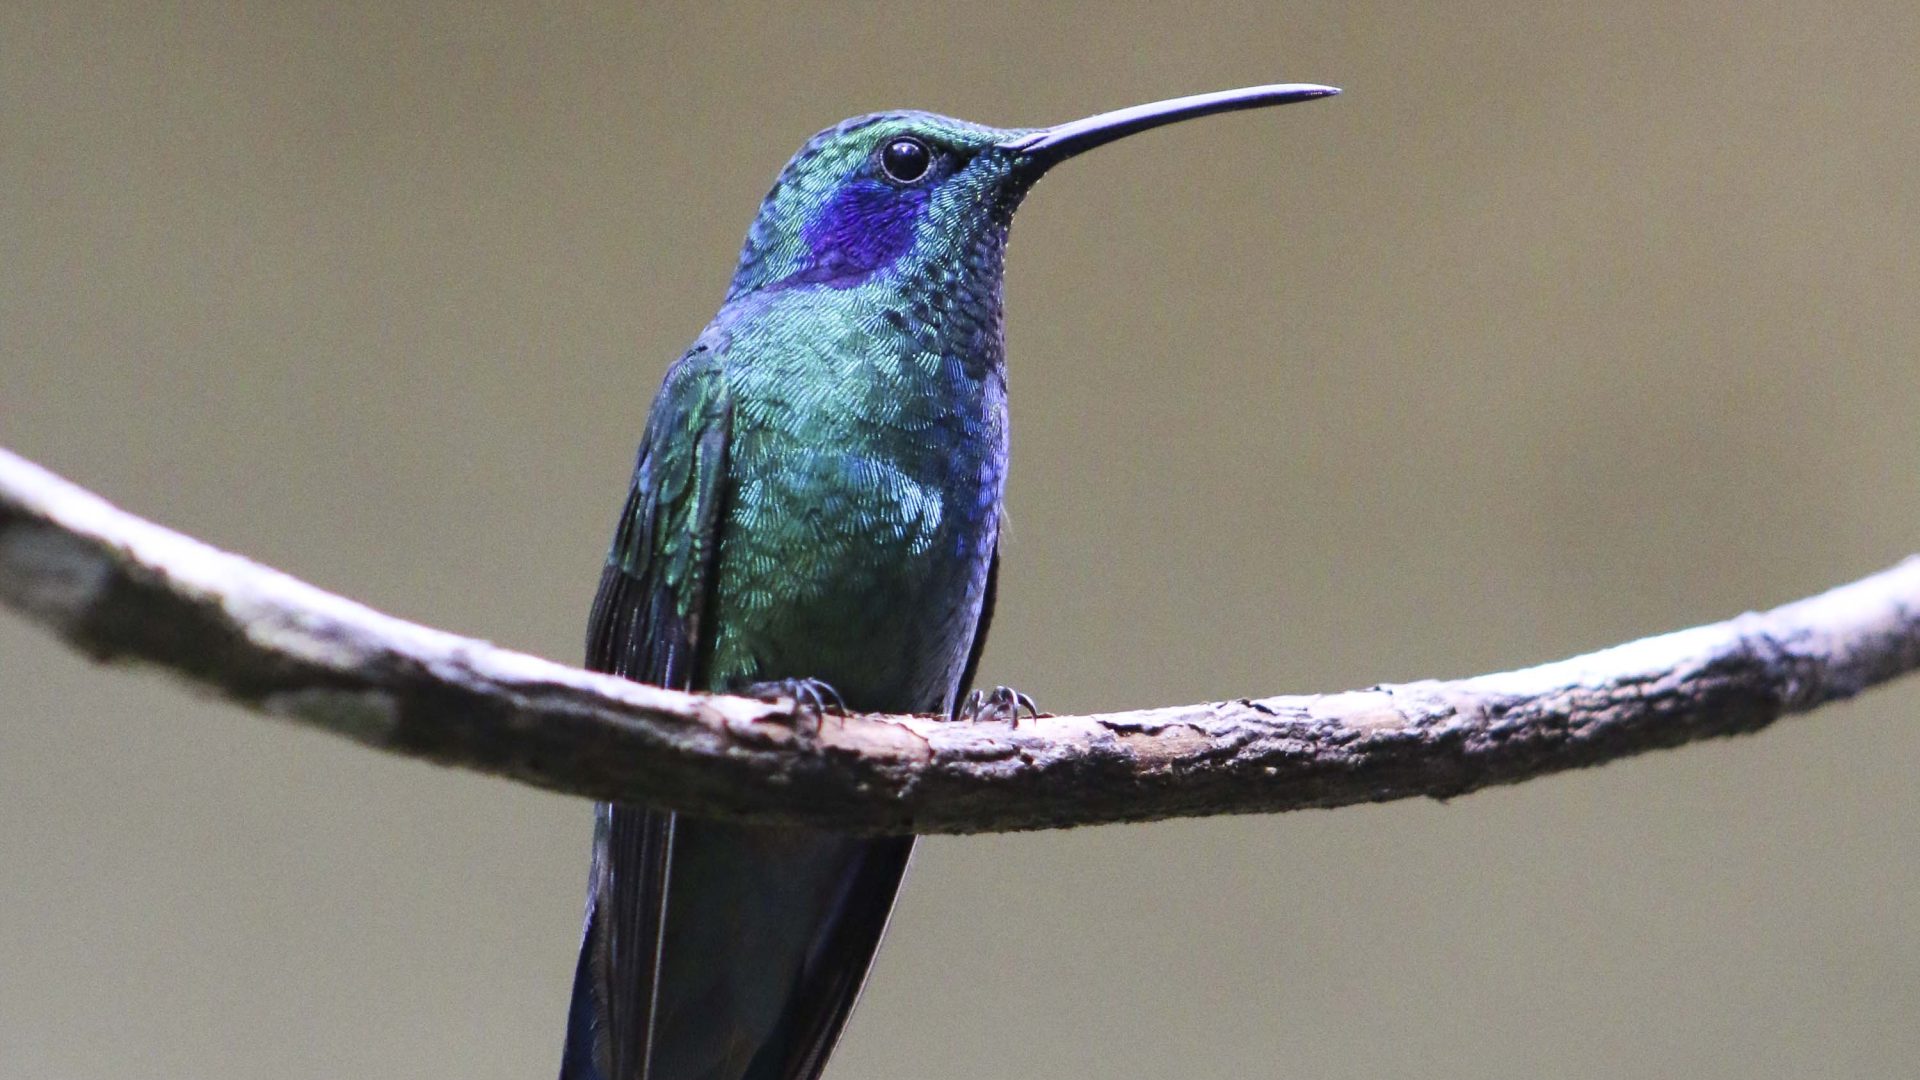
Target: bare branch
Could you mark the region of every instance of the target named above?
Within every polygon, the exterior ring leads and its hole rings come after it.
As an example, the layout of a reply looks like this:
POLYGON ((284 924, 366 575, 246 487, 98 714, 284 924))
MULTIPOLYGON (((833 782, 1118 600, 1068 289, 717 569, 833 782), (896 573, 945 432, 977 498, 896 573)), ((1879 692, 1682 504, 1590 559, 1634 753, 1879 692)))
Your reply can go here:
POLYGON ((796 722, 789 707, 724 696, 677 693, 583 671, 402 621, 140 519, 14 455, 0 449, 0 597, 95 659, 154 663, 230 700, 384 750, 499 775, 552 790, 720 815, 796 822, 860 832, 979 832, 1333 806, 1414 796, 1445 797, 1705 738, 1746 733, 1920 667, 1920 558, 1807 600, 1538 667, 1454 681, 1427 681, 1352 691, 1002 723, 947 723, 936 718, 868 715, 796 722))

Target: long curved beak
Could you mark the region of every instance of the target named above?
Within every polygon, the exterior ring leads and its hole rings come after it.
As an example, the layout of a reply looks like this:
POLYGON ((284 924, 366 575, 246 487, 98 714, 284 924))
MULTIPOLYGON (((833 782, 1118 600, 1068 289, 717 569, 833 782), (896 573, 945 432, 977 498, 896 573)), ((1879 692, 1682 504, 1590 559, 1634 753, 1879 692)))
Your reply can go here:
POLYGON ((1132 134, 1179 121, 1223 112, 1279 105, 1337 95, 1339 88, 1315 84, 1290 83, 1250 87, 1195 95, 1129 107, 1025 133, 999 144, 999 148, 1024 154, 1030 165, 1042 171, 1065 159, 1132 134))

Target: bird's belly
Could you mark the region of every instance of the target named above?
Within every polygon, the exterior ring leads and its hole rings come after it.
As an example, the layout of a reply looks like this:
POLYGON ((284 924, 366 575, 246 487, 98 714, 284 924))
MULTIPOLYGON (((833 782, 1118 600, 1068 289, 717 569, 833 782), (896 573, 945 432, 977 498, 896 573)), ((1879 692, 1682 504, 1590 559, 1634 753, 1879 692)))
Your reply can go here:
POLYGON ((783 678, 815 677, 833 686, 853 708, 881 711, 946 710, 968 654, 981 606, 998 524, 998 484, 962 484, 918 478, 885 457, 841 454, 805 462, 786 461, 774 476, 746 476, 737 484, 728 514, 750 519, 751 528, 727 528, 719 557, 716 604, 719 630, 711 667, 716 685, 783 678))

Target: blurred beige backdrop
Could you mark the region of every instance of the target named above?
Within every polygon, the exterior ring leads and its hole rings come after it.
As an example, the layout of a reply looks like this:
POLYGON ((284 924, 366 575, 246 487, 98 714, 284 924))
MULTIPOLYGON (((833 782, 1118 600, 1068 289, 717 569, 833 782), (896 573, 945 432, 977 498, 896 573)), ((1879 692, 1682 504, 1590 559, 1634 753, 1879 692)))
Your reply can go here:
MULTIPOLYGON (((1002 605, 983 673, 1070 711, 1313 689, 1516 666, 1786 600, 1876 569, 1919 547, 1920 12, 1913 4, 1209 2, 1168 5, 718 5, 90 3, 13 1, 0 20, 0 441, 150 516, 406 616, 571 661, 644 412, 661 372, 714 310, 758 196, 801 138, 845 114, 908 104, 1006 124, 1040 124, 1155 97, 1287 78, 1344 85, 1339 101, 1203 121, 1127 142, 1060 169, 1021 212, 1008 281, 1016 456, 1002 605)), ((927 843, 831 1078, 1903 1077, 1920 1057, 1919 681, 1769 731, 1455 801, 927 843)), ((0 616, 0 1076, 526 1078, 554 1071, 586 873, 588 807, 500 782, 397 761, 198 699, 151 675, 93 669, 10 616, 0 616)))

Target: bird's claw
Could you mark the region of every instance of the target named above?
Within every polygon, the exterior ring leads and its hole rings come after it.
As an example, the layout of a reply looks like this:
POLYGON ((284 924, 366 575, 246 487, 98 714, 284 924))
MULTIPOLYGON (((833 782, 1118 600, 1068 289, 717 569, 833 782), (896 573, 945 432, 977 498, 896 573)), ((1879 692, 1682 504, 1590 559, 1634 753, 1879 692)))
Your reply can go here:
POLYGON ((976 689, 970 692, 956 711, 956 719, 968 722, 1007 722, 1017 727, 1022 709, 1036 719, 1040 714, 1033 697, 1002 684, 989 692, 976 689))
POLYGON ((790 699, 794 704, 793 713, 796 719, 809 716, 814 720, 816 734, 824 726, 824 717, 830 713, 843 719, 849 714, 844 700, 835 688, 822 680, 811 678, 789 678, 748 683, 740 692, 745 696, 771 703, 790 699))

